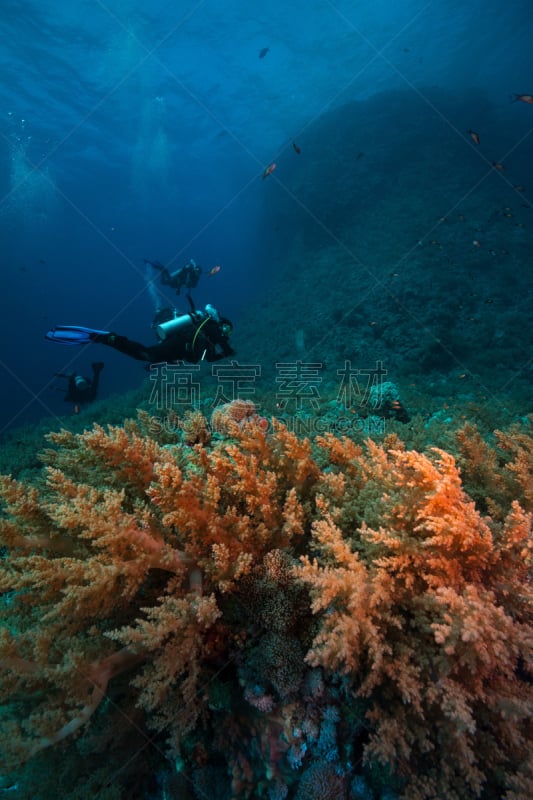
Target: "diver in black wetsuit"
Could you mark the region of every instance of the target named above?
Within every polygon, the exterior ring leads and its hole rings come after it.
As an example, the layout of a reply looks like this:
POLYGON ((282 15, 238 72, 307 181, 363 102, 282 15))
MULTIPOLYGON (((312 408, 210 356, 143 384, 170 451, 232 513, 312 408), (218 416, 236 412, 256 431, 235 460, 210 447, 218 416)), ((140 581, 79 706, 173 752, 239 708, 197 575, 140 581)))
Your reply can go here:
POLYGON ((93 362, 91 366, 93 373, 92 379, 75 373, 56 373, 55 376, 68 379, 68 384, 66 393, 64 397, 64 402, 71 402, 77 405, 88 403, 95 400, 98 392, 100 373, 104 366, 104 362, 93 362))
POLYGON ((159 342, 153 345, 144 345, 112 332, 96 330, 78 326, 58 326, 47 333, 46 338, 51 341, 72 345, 90 343, 99 343, 112 347, 120 352, 137 360, 152 363, 182 361, 192 363, 201 361, 214 362, 236 354, 228 342, 234 326, 228 319, 220 316, 212 306, 207 305, 204 311, 193 309, 191 301, 191 312, 179 315, 172 308, 158 311, 154 325, 159 342))
POLYGON ((227 319, 221 318, 217 321, 201 311, 174 317, 169 321, 155 327, 160 341, 154 345, 146 346, 115 333, 99 334, 92 338, 93 342, 107 345, 135 359, 151 363, 182 361, 193 363, 201 361, 214 362, 235 354, 228 341, 233 327, 227 319), (172 330, 172 323, 176 323, 176 330, 172 330), (168 325, 168 332, 164 329, 168 325))
POLYGON ((187 290, 187 296, 191 290, 197 287, 203 269, 191 259, 186 265, 171 273, 169 272, 168 268, 158 262, 154 262, 144 258, 144 263, 148 264, 157 270, 161 272, 161 283, 174 289, 179 296, 182 287, 187 290))

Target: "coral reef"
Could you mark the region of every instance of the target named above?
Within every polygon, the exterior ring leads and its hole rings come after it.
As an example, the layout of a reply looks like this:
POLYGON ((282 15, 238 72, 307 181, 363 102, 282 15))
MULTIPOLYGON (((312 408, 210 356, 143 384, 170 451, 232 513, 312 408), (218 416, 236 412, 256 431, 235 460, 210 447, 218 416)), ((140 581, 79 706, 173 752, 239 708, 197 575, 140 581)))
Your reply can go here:
MULTIPOLYGON (((64 774, 80 770, 80 753, 87 759, 92 793, 113 797, 155 797, 154 779, 168 797, 187 793, 205 799, 208 784, 226 798, 268 798, 390 796, 391 791, 410 800, 437 797, 524 800, 531 795, 533 596, 531 580, 531 436, 528 424, 497 434, 493 449, 468 425, 458 433, 458 457, 465 474, 464 486, 452 453, 434 449, 423 452, 406 449, 396 435, 362 445, 327 433, 310 443, 274 420, 268 430, 251 406, 222 409, 218 434, 209 439, 207 423, 197 415, 172 433, 153 424, 146 413, 122 426, 49 434, 44 473, 28 485, 4 476, 0 490, 4 510, 0 525, 0 731, 5 787, 17 786, 16 798, 36 797, 33 767, 46 753, 61 763, 64 774), (138 763, 131 747, 150 751, 138 763), (135 768, 143 773, 136 790, 132 790, 135 768)), ((54 796, 52 787, 41 788, 40 799, 54 796)))
POLYGON ((220 405, 215 408, 211 416, 211 426, 214 431, 221 434, 228 435, 238 434, 240 428, 249 425, 256 426, 264 431, 268 429, 268 420, 258 415, 256 410, 256 406, 252 401, 239 399, 220 405))
POLYGON ((306 661, 346 675, 356 695, 370 699, 366 717, 372 723, 363 758, 386 763, 393 772, 411 771, 413 761, 425 766, 422 773, 413 773, 405 797, 475 797, 513 762, 516 766, 528 760, 533 730, 531 719, 533 692, 523 672, 532 668, 531 517, 513 500, 503 525, 482 517, 464 492, 453 456, 437 449, 431 456, 401 449, 388 449, 369 442, 365 452, 351 443, 326 436, 320 442, 338 469, 322 477, 322 492, 316 499, 323 516, 312 524, 312 534, 319 560, 304 555, 297 573, 310 587, 313 612, 321 615, 321 626, 306 661))

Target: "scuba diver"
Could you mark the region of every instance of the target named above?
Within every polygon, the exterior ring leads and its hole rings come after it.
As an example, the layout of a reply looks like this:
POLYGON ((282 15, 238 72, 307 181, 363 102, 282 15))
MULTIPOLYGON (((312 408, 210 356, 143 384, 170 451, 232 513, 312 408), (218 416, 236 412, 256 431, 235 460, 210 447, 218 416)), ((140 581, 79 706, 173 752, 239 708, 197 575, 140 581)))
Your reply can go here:
POLYGON ((77 406, 94 401, 97 395, 99 383, 100 373, 104 366, 104 362, 94 362, 91 364, 93 375, 92 379, 75 373, 55 373, 55 377, 68 378, 67 390, 64 399, 65 402, 72 402, 77 406))
POLYGON ((169 272, 168 268, 160 263, 144 259, 144 263, 148 264, 161 273, 161 281, 162 285, 169 286, 175 290, 178 296, 182 288, 185 287, 188 296, 191 289, 196 288, 203 270, 192 259, 184 266, 171 273, 169 272))
POLYGON ((214 362, 236 354, 228 342, 233 329, 232 323, 226 318, 220 316, 215 308, 208 304, 204 311, 195 310, 190 299, 191 311, 185 314, 180 314, 174 309, 159 309, 152 325, 159 340, 156 344, 147 346, 112 332, 99 330, 78 326, 57 326, 46 333, 45 338, 51 341, 68 345, 77 345, 89 343, 97 343, 109 346, 120 352, 137 360, 151 363, 183 361, 196 364, 201 361, 214 362))

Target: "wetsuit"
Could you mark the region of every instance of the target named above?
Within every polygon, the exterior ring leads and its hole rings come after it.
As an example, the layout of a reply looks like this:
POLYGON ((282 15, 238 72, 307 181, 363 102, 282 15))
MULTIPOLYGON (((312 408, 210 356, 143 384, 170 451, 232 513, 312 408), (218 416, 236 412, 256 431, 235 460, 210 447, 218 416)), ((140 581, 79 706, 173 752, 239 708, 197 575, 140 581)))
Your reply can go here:
POLYGON ((93 376, 92 380, 75 374, 66 375, 61 377, 68 377, 69 381, 64 401, 76 403, 88 403, 94 401, 96 398, 98 390, 100 373, 104 366, 103 362, 96 362, 92 364, 93 376))
POLYGON ((212 319, 208 319, 196 324, 194 328, 168 336, 165 340, 149 346, 133 341, 124 336, 113 333, 102 333, 91 338, 93 342, 104 344, 113 348, 126 355, 138 360, 151 363, 183 361, 191 363, 197 363, 202 360, 209 362, 214 362, 235 354, 221 328, 221 324, 212 319))
POLYGON ((202 268, 194 263, 189 263, 183 267, 172 273, 163 265, 157 262, 152 262, 145 259, 145 263, 149 263, 151 266, 160 271, 161 275, 161 283, 174 289, 179 296, 181 288, 185 287, 188 293, 192 289, 196 287, 202 273, 202 268))

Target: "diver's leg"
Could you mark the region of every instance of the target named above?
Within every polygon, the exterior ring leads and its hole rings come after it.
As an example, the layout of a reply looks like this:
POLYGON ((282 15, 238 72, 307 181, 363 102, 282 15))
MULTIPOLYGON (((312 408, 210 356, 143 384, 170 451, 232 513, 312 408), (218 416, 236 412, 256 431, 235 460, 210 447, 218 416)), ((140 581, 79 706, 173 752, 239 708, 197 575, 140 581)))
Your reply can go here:
POLYGON ((148 264, 152 267, 160 272, 161 276, 161 283, 164 285, 171 285, 171 276, 167 268, 162 264, 158 262, 155 262, 144 259, 144 263, 148 264))
POLYGON ((93 342, 100 343, 109 346, 122 353, 137 360, 146 361, 150 361, 150 357, 145 346, 137 342, 130 340, 126 337, 111 333, 97 336, 92 339, 93 342))

